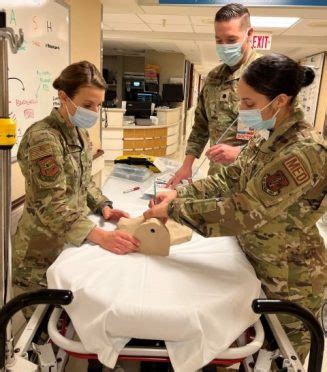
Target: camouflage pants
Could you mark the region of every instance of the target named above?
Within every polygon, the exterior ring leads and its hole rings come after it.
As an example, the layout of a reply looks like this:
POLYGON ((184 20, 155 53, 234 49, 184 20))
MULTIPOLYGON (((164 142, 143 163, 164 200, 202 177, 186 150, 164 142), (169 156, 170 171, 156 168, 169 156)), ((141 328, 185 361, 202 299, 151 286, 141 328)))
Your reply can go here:
MULTIPOLYGON (((54 261, 61 251, 62 250, 57 248, 60 243, 57 238, 48 238, 43 235, 42 238, 35 236, 30 237, 28 233, 22 228, 19 225, 16 234, 12 237, 13 265, 13 273, 14 295, 16 296, 20 294, 37 290, 47 288, 46 271, 53 261, 54 261)), ((37 306, 31 306, 23 309, 22 311, 27 321, 31 316, 37 306)))
MULTIPOLYGON (((310 350, 310 335, 303 323, 303 322, 294 317, 289 315, 279 314, 278 317, 291 343, 303 364, 310 350)), ((303 296, 301 298, 298 293, 294 296, 285 293, 285 296, 271 292, 267 287, 263 286, 265 293, 269 299, 289 300, 300 305, 308 310, 320 321, 321 308, 324 300, 323 291, 320 296, 319 294, 314 295, 309 293, 312 289, 311 286, 303 287, 301 288, 303 296)))
MULTIPOLYGON (((32 305, 27 307, 26 307, 21 310, 27 322, 31 317, 36 308, 36 305, 32 305)), ((30 291, 25 288, 14 285, 13 287, 13 291, 14 297, 15 297, 24 293, 28 292, 30 291)))
MULTIPOLYGON (((279 314, 278 317, 291 343, 299 357, 302 364, 303 364, 310 350, 310 334, 307 330, 302 321, 301 321, 294 317, 287 315, 283 315, 279 314)), ((323 301, 323 296, 318 296, 314 299, 312 299, 312 306, 309 307, 306 299, 293 301, 311 311, 316 318, 320 321, 320 316, 321 308, 323 301), (313 305, 316 304, 316 306, 313 305)), ((268 293, 267 297, 272 298, 272 296, 268 293)), ((291 301, 293 300, 290 298, 285 298, 291 301)))
POLYGON ((12 239, 13 255, 13 283, 23 291, 31 291, 47 287, 46 275, 46 271, 62 251, 63 243, 57 237, 35 236, 30 237, 19 225, 17 231, 12 239))
MULTIPOLYGON (((261 228, 258 232, 242 236, 239 240, 243 250, 254 269, 258 278, 262 283, 262 287, 268 299, 289 300, 309 310, 319 321, 319 315, 324 299, 324 288, 327 283, 326 251, 322 239, 313 227, 310 233, 302 233, 298 231, 286 231, 287 225, 285 223, 285 231, 279 228, 274 231, 271 226, 267 224, 261 228)), ((296 318, 288 315, 278 315, 289 339, 303 363, 310 349, 310 334, 304 327, 303 323, 296 318)))

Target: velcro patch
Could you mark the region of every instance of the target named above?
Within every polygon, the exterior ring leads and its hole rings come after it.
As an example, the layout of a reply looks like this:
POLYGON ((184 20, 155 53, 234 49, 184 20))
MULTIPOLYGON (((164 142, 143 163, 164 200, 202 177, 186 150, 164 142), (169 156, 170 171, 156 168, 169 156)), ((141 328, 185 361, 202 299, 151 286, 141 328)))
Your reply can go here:
POLYGON ((262 182, 262 187, 263 191, 272 196, 277 196, 280 192, 281 188, 285 187, 289 185, 289 182, 287 178, 284 173, 280 170, 279 170, 272 174, 273 175, 267 174, 265 175, 262 182))
POLYGON ((40 144, 42 145, 31 146, 29 149, 29 158, 30 160, 34 160, 46 157, 52 155, 53 153, 51 146, 48 145, 50 144, 40 144))
POLYGON ((60 171, 60 169, 58 165, 54 156, 50 156, 39 160, 38 163, 40 170, 41 175, 47 177, 53 177, 57 175, 60 171))
POLYGON ((290 174, 298 186, 301 185, 310 179, 310 177, 307 171, 299 159, 295 154, 284 161, 283 164, 290 174))

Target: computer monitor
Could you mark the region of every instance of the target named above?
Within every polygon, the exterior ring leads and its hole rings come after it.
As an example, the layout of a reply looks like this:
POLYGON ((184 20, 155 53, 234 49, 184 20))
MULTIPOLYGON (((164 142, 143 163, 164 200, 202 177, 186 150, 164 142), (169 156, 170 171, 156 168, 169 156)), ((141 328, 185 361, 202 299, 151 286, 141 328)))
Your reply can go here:
POLYGON ((152 97, 153 99, 152 93, 148 92, 140 92, 138 93, 137 94, 137 101, 148 102, 152 102, 152 97))
POLYGON ((137 101, 150 102, 154 103, 156 105, 154 106, 159 106, 163 103, 162 102, 160 95, 158 93, 145 91, 146 92, 141 92, 137 93, 137 101))
POLYGON ((141 82, 139 81, 133 81, 132 84, 132 86, 137 88, 140 87, 141 87, 141 82))
POLYGON ((162 97, 163 102, 182 102, 184 99, 184 95, 183 84, 163 84, 162 97))
POLYGON ((135 101, 127 101, 126 104, 126 110, 125 115, 128 116, 133 116, 136 118, 149 118, 151 115, 151 102, 135 101))

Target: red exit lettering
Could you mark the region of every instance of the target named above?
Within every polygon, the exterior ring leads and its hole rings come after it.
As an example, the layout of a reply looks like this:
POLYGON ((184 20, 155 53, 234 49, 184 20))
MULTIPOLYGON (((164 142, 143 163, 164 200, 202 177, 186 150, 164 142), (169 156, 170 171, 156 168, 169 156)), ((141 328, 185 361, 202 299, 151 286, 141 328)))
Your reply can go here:
POLYGON ((253 47, 257 49, 269 49, 269 43, 270 39, 269 35, 254 35, 253 38, 253 47))

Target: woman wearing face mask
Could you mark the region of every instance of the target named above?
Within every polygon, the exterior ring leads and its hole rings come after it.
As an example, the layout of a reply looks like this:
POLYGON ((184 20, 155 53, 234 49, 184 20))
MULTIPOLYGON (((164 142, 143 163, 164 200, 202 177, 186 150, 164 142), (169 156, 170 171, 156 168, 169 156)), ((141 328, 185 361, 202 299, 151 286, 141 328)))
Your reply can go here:
POLYGON ((39 288, 46 285, 45 271, 62 250, 64 243, 79 246, 86 240, 96 243, 105 249, 117 254, 124 254, 137 251, 138 241, 129 234, 117 231, 109 232, 98 228, 87 216, 90 210, 103 216, 105 220, 116 221, 123 217, 129 217, 126 213, 117 209, 113 209, 112 202, 102 194, 93 181, 91 175, 92 157, 90 140, 86 129, 92 127, 98 120, 100 106, 104 98, 106 83, 96 67, 87 61, 70 64, 53 83, 60 100, 60 107, 53 109, 49 116, 34 124, 26 131, 19 147, 17 158, 25 179, 25 188, 26 194, 23 214, 19 222, 17 230, 13 238, 13 276, 15 285, 22 290, 39 288))
MULTIPOLYGON (((321 308, 326 282, 326 263, 324 243, 316 227, 316 222, 327 211, 327 144, 319 134, 305 121, 303 112, 295 102, 301 88, 310 84, 314 78, 314 72, 309 68, 303 67, 287 57, 279 54, 275 54, 262 57, 254 61, 242 75, 238 88, 240 103, 239 119, 252 128, 258 131, 241 153, 236 162, 223 168, 215 175, 168 193, 160 193, 156 205, 144 213, 145 217, 171 218, 190 227, 203 236, 237 236, 239 243, 254 268, 268 298, 291 300, 309 309, 317 316, 321 308)), ((310 338, 300 321, 288 316, 280 316, 281 321, 302 362, 309 351, 310 338)))

